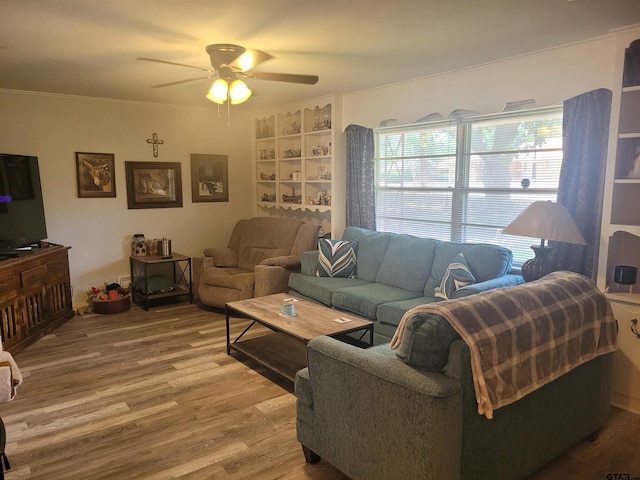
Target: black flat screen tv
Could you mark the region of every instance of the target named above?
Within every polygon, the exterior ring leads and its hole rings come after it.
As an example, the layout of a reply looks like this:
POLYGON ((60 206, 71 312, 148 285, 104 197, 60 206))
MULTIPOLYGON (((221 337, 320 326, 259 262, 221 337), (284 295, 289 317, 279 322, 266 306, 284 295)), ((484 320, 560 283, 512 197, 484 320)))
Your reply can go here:
POLYGON ((28 156, 8 154, 0 154, 0 255, 10 254, 20 247, 28 246, 47 238, 47 233, 38 162, 38 158, 34 156, 28 156))

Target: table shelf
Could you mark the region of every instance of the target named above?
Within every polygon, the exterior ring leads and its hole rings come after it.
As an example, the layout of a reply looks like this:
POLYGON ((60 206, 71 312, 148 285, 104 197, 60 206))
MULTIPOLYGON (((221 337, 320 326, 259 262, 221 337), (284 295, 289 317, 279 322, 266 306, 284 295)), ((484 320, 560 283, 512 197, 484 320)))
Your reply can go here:
POLYGON ((191 257, 175 253, 168 257, 163 257, 158 255, 142 256, 130 256, 132 302, 141 303, 147 311, 151 302, 155 300, 166 299, 174 297, 189 296, 189 302, 193 304, 192 277, 191 257), (155 292, 149 289, 149 281, 154 274, 165 281, 166 285, 172 286, 172 290, 155 292))

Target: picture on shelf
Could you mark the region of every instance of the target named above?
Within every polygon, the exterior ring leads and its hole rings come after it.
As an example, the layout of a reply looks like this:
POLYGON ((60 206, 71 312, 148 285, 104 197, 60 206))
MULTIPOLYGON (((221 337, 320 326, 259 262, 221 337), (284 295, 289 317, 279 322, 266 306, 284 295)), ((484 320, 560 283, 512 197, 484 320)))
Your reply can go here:
POLYGON ((191 178, 192 200, 194 203, 203 202, 229 202, 228 168, 228 157, 224 155, 200 154, 191 154, 191 178))
POLYGON ((182 194, 181 164, 177 162, 125 162, 128 208, 133 209, 183 207, 182 194))
POLYGON ((79 198, 93 198, 116 197, 115 170, 115 154, 76 152, 76 160, 77 190, 79 198))

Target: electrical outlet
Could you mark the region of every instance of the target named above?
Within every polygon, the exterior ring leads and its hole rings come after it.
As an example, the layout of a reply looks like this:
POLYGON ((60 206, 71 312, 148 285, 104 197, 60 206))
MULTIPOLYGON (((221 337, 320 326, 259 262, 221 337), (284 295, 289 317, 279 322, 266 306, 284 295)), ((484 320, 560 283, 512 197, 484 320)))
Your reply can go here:
POLYGON ((131 282, 131 276, 129 275, 121 275, 116 278, 116 282, 123 288, 128 288, 131 282))

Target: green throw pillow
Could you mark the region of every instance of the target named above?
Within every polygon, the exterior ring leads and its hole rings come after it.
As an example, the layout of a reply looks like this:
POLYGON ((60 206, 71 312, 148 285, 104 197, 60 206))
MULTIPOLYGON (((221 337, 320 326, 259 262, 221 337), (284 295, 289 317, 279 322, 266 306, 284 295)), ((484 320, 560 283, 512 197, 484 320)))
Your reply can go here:
POLYGON ((353 278, 356 276, 357 247, 357 241, 352 242, 348 241, 328 239, 320 239, 318 244, 319 252, 319 264, 316 275, 320 277, 330 277, 353 278))
POLYGON ((439 286, 435 288, 435 297, 442 300, 448 300, 455 292, 455 291, 465 286, 475 283, 475 278, 469 268, 466 260, 461 252, 447 268, 439 286))

